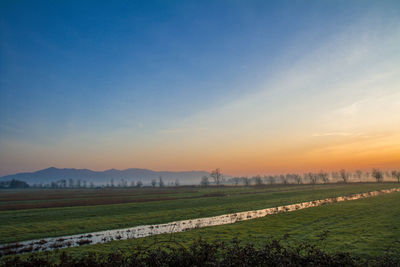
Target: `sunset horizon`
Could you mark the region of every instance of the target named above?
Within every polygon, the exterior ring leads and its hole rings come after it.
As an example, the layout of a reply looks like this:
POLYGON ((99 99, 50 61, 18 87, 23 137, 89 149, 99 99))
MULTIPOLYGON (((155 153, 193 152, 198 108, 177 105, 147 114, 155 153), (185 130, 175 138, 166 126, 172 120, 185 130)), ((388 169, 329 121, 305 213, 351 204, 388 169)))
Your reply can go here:
POLYGON ((62 0, 0 0, 0 267, 73 266, 169 266, 173 267, 212 266, 228 267, 237 266, 400 266, 400 0, 145 0, 86 1, 62 0))
POLYGON ((350 169, 400 169, 400 21, 398 3, 390 1, 311 2, 307 5, 288 1, 246 4, 238 1, 227 5, 220 2, 175 4, 121 3, 111 7, 103 4, 92 6, 88 3, 57 3, 19 5, 10 1, 1 4, 0 135, 0 176, 20 172, 32 171, 54 166, 61 168, 86 168, 95 170, 137 168, 168 171, 221 169, 229 175, 248 175, 350 169))

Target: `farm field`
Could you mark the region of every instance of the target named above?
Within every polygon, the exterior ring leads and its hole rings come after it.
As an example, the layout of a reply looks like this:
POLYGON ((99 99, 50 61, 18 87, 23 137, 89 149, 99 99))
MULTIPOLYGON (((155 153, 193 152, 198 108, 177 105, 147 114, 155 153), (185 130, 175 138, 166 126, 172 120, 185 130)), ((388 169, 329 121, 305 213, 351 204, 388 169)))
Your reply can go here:
POLYGON ((259 209, 301 202, 338 196, 389 188, 398 187, 396 183, 347 184, 307 185, 280 185, 257 187, 228 187, 212 188, 184 187, 173 189, 155 189, 145 188, 141 189, 65 190, 58 192, 51 190, 25 190, 9 192, 0 191, 1 206, 13 205, 20 207, 27 201, 35 199, 39 204, 47 199, 49 204, 56 204, 56 207, 48 208, 34 208, 7 210, 0 211, 0 243, 7 243, 46 237, 67 235, 148 224, 156 224, 179 220, 204 217, 249 210, 259 209), (57 207, 59 203, 66 205, 84 199, 91 199, 93 202, 87 206, 57 207), (103 205, 115 198, 124 199, 128 203, 103 205), (96 205, 92 203, 101 203, 102 205, 96 205))
POLYGON ((161 235, 138 239, 115 241, 99 245, 92 245, 66 249, 71 255, 80 256, 90 252, 101 253, 109 253, 120 250, 129 252, 139 247, 153 247, 178 244, 188 246, 195 240, 200 238, 206 241, 224 241, 228 242, 235 238, 242 242, 261 246, 268 238, 281 239, 286 236, 285 242, 296 244, 304 242, 313 244, 328 252, 346 252, 359 257, 364 257, 384 255, 389 250, 400 250, 400 199, 400 192, 352 201, 343 202, 286 213, 282 213, 248 221, 238 222, 234 224, 202 228, 171 235, 161 235), (320 238, 326 234, 326 238, 320 238))

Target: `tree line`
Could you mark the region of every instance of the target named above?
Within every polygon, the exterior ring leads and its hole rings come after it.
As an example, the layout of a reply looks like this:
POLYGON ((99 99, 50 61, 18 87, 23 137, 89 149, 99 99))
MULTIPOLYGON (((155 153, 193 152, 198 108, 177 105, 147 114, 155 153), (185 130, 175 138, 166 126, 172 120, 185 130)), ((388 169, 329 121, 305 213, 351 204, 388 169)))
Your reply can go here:
MULTIPOLYGON (((377 182, 382 182, 386 179, 395 180, 400 183, 400 170, 387 171, 383 171, 374 167, 370 172, 358 170, 353 172, 347 171, 344 169, 332 172, 327 172, 322 170, 318 172, 308 172, 301 174, 290 173, 286 174, 270 175, 263 175, 265 176, 258 175, 251 177, 234 177, 227 180, 226 183, 236 185, 243 185, 247 186, 254 185, 291 184, 324 184, 333 183, 364 182, 374 180, 377 182)), ((205 184, 206 177, 203 177, 201 184, 205 184)))
MULTIPOLYGON (((357 170, 353 172, 342 169, 338 171, 330 172, 326 172, 322 170, 318 172, 308 172, 301 174, 292 173, 272 175, 257 175, 250 177, 245 176, 228 178, 226 179, 221 170, 218 167, 210 172, 210 176, 203 176, 200 181, 200 185, 204 187, 212 185, 214 186, 227 185, 257 186, 279 184, 313 184, 343 183, 354 182, 364 182, 374 180, 377 182, 382 182, 386 179, 397 180, 400 184, 400 170, 384 171, 374 168, 370 171, 365 171, 357 170)), ((0 181, 0 188, 28 188, 26 187, 59 189, 68 188, 135 188, 150 187, 155 188, 176 187, 180 186, 179 178, 173 181, 165 182, 161 176, 156 179, 152 179, 149 184, 144 184, 141 180, 135 181, 128 181, 128 179, 122 179, 118 180, 110 179, 108 183, 96 184, 80 179, 62 179, 48 183, 37 183, 30 186, 26 182, 17 180, 5 181, 0 181)))
POLYGON ((157 179, 152 179, 150 183, 146 185, 140 180, 134 181, 128 181, 128 179, 122 179, 118 180, 110 179, 108 182, 100 184, 99 183, 95 184, 93 182, 89 182, 85 180, 77 179, 62 179, 48 183, 35 183, 30 187, 37 188, 51 188, 55 189, 72 188, 132 188, 153 187, 151 188, 159 187, 163 188, 164 187, 176 187, 180 185, 179 179, 175 179, 175 181, 165 182, 161 176, 157 179))
POLYGON ((18 180, 12 179, 14 180, 8 181, 1 181, 0 184, 0 189, 11 189, 24 188, 28 188, 29 186, 26 182, 18 180))

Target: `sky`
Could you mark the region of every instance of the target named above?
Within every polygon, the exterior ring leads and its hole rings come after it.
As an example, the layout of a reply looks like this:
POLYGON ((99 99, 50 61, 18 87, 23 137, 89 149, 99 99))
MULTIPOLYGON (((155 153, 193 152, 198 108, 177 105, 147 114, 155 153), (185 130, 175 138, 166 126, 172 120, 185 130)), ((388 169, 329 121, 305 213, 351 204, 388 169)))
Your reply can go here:
POLYGON ((2 0, 0 6, 0 175, 37 170, 53 166, 63 168, 87 168, 95 170, 135 168, 176 171, 221 169, 229 175, 248 175, 342 169, 400 168, 400 1, 341 0, 333 1, 143 1, 21 1, 2 0))

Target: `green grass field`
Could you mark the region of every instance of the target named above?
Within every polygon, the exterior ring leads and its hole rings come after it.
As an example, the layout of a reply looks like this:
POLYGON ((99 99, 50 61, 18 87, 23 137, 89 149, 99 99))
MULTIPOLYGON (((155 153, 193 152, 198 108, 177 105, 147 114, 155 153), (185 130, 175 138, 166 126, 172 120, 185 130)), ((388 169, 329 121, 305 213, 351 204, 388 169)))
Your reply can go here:
POLYGON ((145 238, 111 242, 99 245, 85 246, 67 249, 68 252, 75 256, 81 256, 89 252, 108 253, 118 250, 128 252, 134 250, 138 247, 148 247, 165 246, 171 240, 185 246, 200 238, 207 241, 229 241, 236 238, 242 242, 260 245, 269 238, 283 239, 284 235, 289 235, 285 242, 292 243, 300 243, 305 242, 313 244, 329 252, 347 252, 360 257, 384 255, 389 248, 400 251, 400 192, 370 198, 338 203, 291 212, 272 215, 263 218, 240 222, 234 224, 203 228, 175 234, 154 236, 145 238), (326 230, 327 236, 325 240, 320 239, 326 230))
MULTIPOLYGON (((119 189, 113 192, 105 191, 103 195, 112 198, 124 193, 129 203, 99 205, 66 207, 44 208, 35 208, 0 211, 0 243, 6 243, 55 236, 83 233, 102 230, 128 227, 146 224, 158 224, 178 220, 211 216, 234 212, 266 208, 288 204, 376 190, 397 187, 397 183, 390 183, 378 184, 371 183, 367 184, 340 184, 318 185, 314 186, 306 185, 251 187, 192 188, 166 189, 162 193, 162 197, 158 201, 156 197, 160 195, 159 189, 127 189, 123 192, 119 189), (134 198, 143 199, 149 199, 152 201, 134 202, 134 198)), ((26 201, 23 197, 17 198, 18 194, 34 197, 46 195, 46 190, 25 190, 14 193, 13 205, 20 201, 26 201)), ((92 194, 92 193, 70 190, 65 194, 59 193, 65 197, 48 201, 67 202, 71 199, 82 198, 83 194, 92 194)), ((0 196, 3 205, 7 205, 7 199, 2 195, 10 193, 1 191, 0 196)), ((101 191, 94 191, 97 197, 101 199, 102 195, 101 191)), ((252 234, 253 228, 244 231, 246 235, 252 234)), ((302 212, 295 212, 288 216, 295 216, 302 212)))

